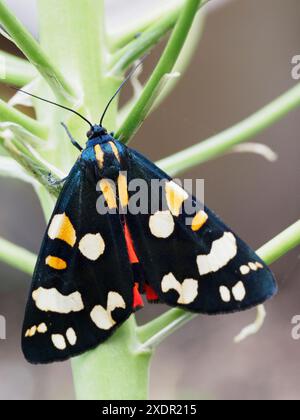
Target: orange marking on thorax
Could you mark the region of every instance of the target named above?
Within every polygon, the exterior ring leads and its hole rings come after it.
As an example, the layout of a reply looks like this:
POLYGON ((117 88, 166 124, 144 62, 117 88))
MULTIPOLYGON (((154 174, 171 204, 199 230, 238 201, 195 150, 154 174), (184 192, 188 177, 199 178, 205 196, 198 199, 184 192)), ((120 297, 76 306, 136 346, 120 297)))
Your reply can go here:
POLYGON ((115 156, 118 161, 120 162, 120 157, 119 152, 115 144, 111 141, 110 140, 109 145, 110 145, 115 156))
POLYGON ((96 158, 99 168, 102 169, 104 162, 104 153, 100 145, 99 144, 94 147, 94 149, 96 158))
POLYGON ((114 209, 117 208, 117 204, 115 192, 115 186, 111 180, 106 179, 102 179, 99 184, 100 184, 100 188, 105 198, 107 204, 110 209, 114 209))

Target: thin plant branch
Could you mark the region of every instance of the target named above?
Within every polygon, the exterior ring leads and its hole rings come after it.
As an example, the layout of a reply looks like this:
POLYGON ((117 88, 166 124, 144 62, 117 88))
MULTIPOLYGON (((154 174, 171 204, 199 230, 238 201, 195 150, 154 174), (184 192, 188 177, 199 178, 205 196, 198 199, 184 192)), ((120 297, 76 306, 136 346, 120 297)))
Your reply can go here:
POLYGON ((161 86, 164 77, 169 73, 171 73, 178 58, 190 30, 199 7, 202 3, 202 0, 187 0, 182 10, 182 12, 169 41, 161 58, 144 89, 142 94, 126 120, 116 135, 119 138, 125 143, 127 143, 137 131, 147 116, 157 96, 158 90, 161 86))
POLYGON ((25 129, 32 134, 37 137, 41 139, 47 139, 48 131, 47 126, 30 117, 26 115, 20 111, 8 105, 7 103, 0 99, 0 121, 5 122, 17 124, 21 128, 25 129))
POLYGON ((0 261, 5 263, 12 267, 13 267, 29 275, 32 275, 37 260, 37 256, 23 248, 16 245, 0 237, 0 261))
POLYGON ((18 87, 22 87, 26 85, 32 81, 38 74, 35 68, 26 60, 15 56, 9 53, 0 50, 1 77, 0 82, 17 86, 18 87))
POLYGON ((61 73, 48 58, 38 43, 28 31, 20 22, 7 6, 3 0, 0 0, 0 22, 6 31, 26 57, 48 83, 56 97, 68 101, 72 101, 76 96, 72 86, 70 86, 68 82, 61 73))
MULTIPOLYGON (((125 29, 118 33, 110 34, 108 38, 110 49, 112 51, 125 50, 127 46, 134 47, 134 42, 144 33, 149 30, 154 30, 156 27, 156 36, 153 40, 156 45, 169 31, 173 29, 180 15, 182 8, 184 5, 185 0, 175 0, 171 3, 169 3, 167 7, 162 7, 150 15, 146 15, 137 21, 132 20, 129 25, 126 25, 125 29), (157 24, 161 21, 161 25, 157 24), (166 21, 169 24, 166 26, 166 21)), ((204 0, 202 5, 199 6, 199 8, 210 1, 213 4, 213 0, 204 0)), ((117 53, 115 56, 115 60, 122 55, 117 53)))
POLYGON ((290 112, 296 109, 300 106, 300 82, 298 84, 266 106, 248 118, 234 126, 212 137, 182 151, 174 154, 157 162, 158 166, 171 175, 178 175, 186 170, 220 156, 232 149, 233 147, 254 137, 274 124, 286 116, 290 112))
POLYGON ((252 143, 248 142, 250 143, 244 143, 233 147, 232 152, 235 153, 251 153, 256 154, 266 159, 266 160, 270 162, 274 162, 278 160, 278 155, 268 146, 264 144, 258 143, 252 143))
POLYGON ((255 335, 261 330, 264 324, 266 317, 267 314, 264 305, 259 305, 256 310, 257 312, 255 322, 242 329, 242 331, 235 337, 234 341, 237 345, 238 344, 250 337, 250 336, 255 335))
MULTIPOLYGON (((174 28, 180 14, 180 8, 176 8, 160 19, 156 20, 156 22, 139 35, 136 39, 118 51, 112 56, 111 63, 111 72, 116 75, 123 74, 136 60, 156 46, 160 41, 170 30, 174 28)), ((201 8, 206 4, 202 3, 201 8)))

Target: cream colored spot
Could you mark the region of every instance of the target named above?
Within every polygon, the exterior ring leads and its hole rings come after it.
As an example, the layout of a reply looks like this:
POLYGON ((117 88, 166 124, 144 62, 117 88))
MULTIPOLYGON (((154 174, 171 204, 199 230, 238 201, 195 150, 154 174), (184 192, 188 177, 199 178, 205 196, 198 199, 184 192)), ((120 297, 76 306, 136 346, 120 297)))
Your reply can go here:
POLYGON ((43 334, 47 332, 47 330, 48 330, 46 325, 45 323, 41 323, 38 327, 37 329, 38 333, 39 333, 43 334))
POLYGON ((259 263, 261 262, 256 262, 256 265, 258 269, 263 269, 264 268, 263 264, 259 263))
POLYGON ((236 284, 236 285, 232 290, 233 295, 236 301, 242 302, 244 299, 246 295, 246 291, 244 285, 242 281, 236 284))
POLYGON ((119 196, 120 202, 122 207, 126 207, 128 205, 129 199, 127 185, 127 177, 123 174, 121 172, 118 178, 118 186, 119 196))
POLYGON ((38 309, 42 311, 48 312, 54 312, 64 314, 68 314, 72 312, 79 312, 84 309, 84 307, 81 296, 80 292, 75 292, 67 296, 61 294, 58 290, 54 288, 50 289, 45 289, 41 287, 32 293, 32 297, 38 309))
POLYGON ((77 337, 75 332, 73 328, 69 328, 66 333, 66 335, 67 339, 71 346, 74 346, 75 345, 77 341, 77 337))
POLYGON ((149 227, 151 232, 155 237, 164 239, 167 238, 173 233, 175 225, 173 217, 170 211, 159 211, 150 217, 149 222, 149 227))
POLYGON ((203 211, 199 211, 195 216, 192 222, 192 229, 193 231, 197 231, 201 229, 207 221, 208 219, 208 215, 203 211))
POLYGON ((115 187, 113 181, 107 179, 103 179, 99 182, 100 188, 103 194, 109 209, 113 209, 117 208, 117 205, 115 187))
POLYGON ((29 328, 25 333, 25 336, 26 338, 29 337, 29 330, 30 332, 29 328))
POLYGON ((92 261, 95 261, 104 253, 105 249, 105 244, 103 239, 101 235, 99 234, 86 234, 81 240, 79 244, 79 249, 82 254, 88 259, 92 261))
POLYGON ((257 263, 250 262, 249 265, 250 269, 254 271, 257 271, 258 269, 258 268, 256 264, 257 263))
POLYGON ((250 269, 249 266, 245 265, 244 265, 240 267, 240 271, 242 275, 246 275, 250 273, 250 269))
POLYGON ((63 260, 59 258, 51 256, 48 256, 46 259, 46 264, 52 268, 58 270, 65 270, 67 267, 67 263, 63 260))
POLYGON ((171 290, 176 290, 179 295, 179 299, 178 297, 177 303, 185 305, 191 303, 195 300, 198 295, 198 281, 191 279, 185 279, 182 284, 178 281, 176 279, 172 272, 164 276, 161 284, 162 290, 165 294, 171 290))
POLYGON ((226 303, 229 303, 231 300, 231 293, 229 289, 225 286, 221 286, 219 290, 220 292, 221 299, 226 303))
POLYGON ((53 334, 51 337, 53 343, 55 347, 59 350, 65 350, 67 346, 66 347, 66 342, 64 336, 60 334, 53 334))
POLYGON ((121 295, 115 292, 109 292, 108 297, 106 310, 103 306, 99 305, 94 307, 90 314, 92 320, 98 328, 104 330, 108 330, 112 328, 116 323, 112 317, 112 313, 116 308, 125 309, 126 305, 121 295))
POLYGON ((223 237, 213 242, 212 246, 211 251, 208 255, 199 255, 197 258, 197 263, 200 275, 204 275, 216 272, 227 265, 237 254, 237 245, 236 240, 233 234, 229 232, 225 232, 223 237))
POLYGON ((166 196, 168 207, 172 214, 177 217, 180 213, 181 207, 184 201, 188 199, 188 193, 184 190, 177 184, 173 181, 169 181, 171 182, 166 183, 165 190, 166 188, 166 196))
POLYGON ((94 148, 96 158, 99 168, 102 169, 104 162, 104 153, 100 145, 96 145, 94 148))
POLYGON ((38 327, 34 326, 28 331, 28 336, 31 337, 32 337, 36 334, 37 330, 37 328, 38 327))
POLYGON ((120 157, 119 152, 116 146, 113 142, 109 142, 110 145, 117 160, 120 162, 120 157))
POLYGON ((54 216, 48 230, 48 234, 49 238, 53 240, 55 239, 59 239, 65 242, 71 246, 73 248, 76 242, 76 233, 74 228, 70 220, 66 215, 67 214, 60 214, 54 216))

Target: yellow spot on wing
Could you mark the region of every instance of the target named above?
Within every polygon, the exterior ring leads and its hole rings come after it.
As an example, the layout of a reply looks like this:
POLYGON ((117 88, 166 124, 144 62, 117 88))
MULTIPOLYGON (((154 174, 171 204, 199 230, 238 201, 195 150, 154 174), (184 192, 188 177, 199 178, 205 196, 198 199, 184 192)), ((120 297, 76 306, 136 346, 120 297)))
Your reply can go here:
POLYGON ((67 263, 63 260, 59 258, 51 256, 48 256, 46 259, 46 264, 52 268, 58 270, 65 270, 67 267, 67 263))
POLYGON ((102 179, 99 184, 100 184, 100 188, 104 196, 106 201, 109 208, 109 209, 113 209, 117 208, 117 205, 115 191, 114 183, 110 180, 106 179, 102 179))
POLYGON ((111 147, 115 156, 120 163, 120 157, 119 152, 116 146, 113 142, 109 142, 109 144, 111 147))
POLYGON ((37 328, 38 327, 34 326, 28 331, 28 336, 31 337, 32 337, 36 334, 37 330, 37 328))
POLYGON ((192 230, 196 232, 197 231, 201 229, 208 219, 208 215, 203 211, 199 211, 195 216, 192 222, 192 230))
POLYGON ((48 230, 48 234, 49 238, 53 240, 55 239, 59 239, 65 242, 71 246, 73 248, 76 242, 76 233, 74 228, 70 220, 66 215, 65 213, 63 214, 59 214, 54 216, 48 230))
POLYGON ((96 159, 98 163, 99 168, 102 169, 104 162, 104 153, 100 145, 96 145, 94 148, 96 159))
POLYGON ((179 216, 181 207, 183 203, 188 197, 188 193, 173 181, 169 181, 171 182, 166 183, 165 190, 166 188, 166 196, 167 202, 169 209, 173 215, 174 216, 179 216))
POLYGON ((125 175, 121 173, 118 178, 118 183, 119 197, 122 207, 126 207, 127 206, 129 201, 127 185, 127 179, 125 175))

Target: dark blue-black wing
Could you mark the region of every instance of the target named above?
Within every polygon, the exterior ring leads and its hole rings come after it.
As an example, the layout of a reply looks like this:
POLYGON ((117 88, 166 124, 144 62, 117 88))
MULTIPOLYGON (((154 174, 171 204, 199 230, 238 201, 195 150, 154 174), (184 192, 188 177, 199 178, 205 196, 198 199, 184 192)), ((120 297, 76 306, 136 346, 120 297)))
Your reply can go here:
POLYGON ((95 206, 100 194, 96 191, 97 173, 94 162, 85 162, 81 159, 75 165, 65 185, 52 217, 45 236, 35 271, 26 310, 22 338, 23 353, 28 361, 34 363, 46 363, 68 359, 96 346, 108 338, 120 323, 124 322, 132 313, 133 297, 133 276, 127 253, 122 224, 118 214, 99 215, 95 206))
MULTIPOLYGON (((142 277, 141 289, 153 288, 158 300, 172 306, 179 306, 195 312, 210 314, 228 313, 247 309, 262 303, 275 294, 277 290, 274 278, 270 270, 257 254, 247 245, 210 210, 206 207, 202 208, 193 197, 176 184, 162 171, 138 152, 128 149, 128 182, 138 179, 144 180, 152 193, 146 198, 146 202, 152 211, 134 214, 130 210, 126 217, 141 267, 142 277), (153 189, 153 179, 162 181, 162 187, 159 195, 156 181, 153 189)), ((136 190, 130 193, 131 202, 136 203, 136 190)), ((139 188, 137 195, 141 196, 139 188)))

